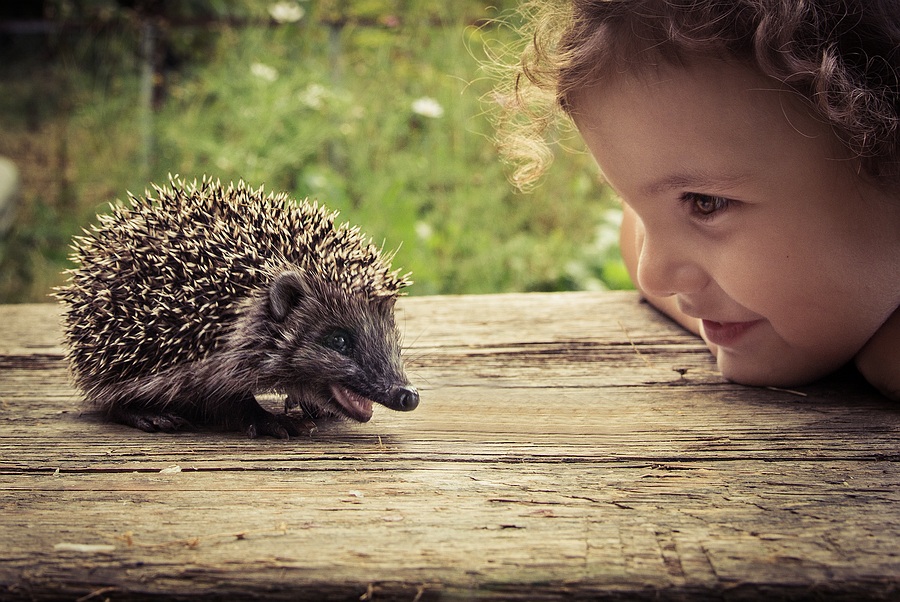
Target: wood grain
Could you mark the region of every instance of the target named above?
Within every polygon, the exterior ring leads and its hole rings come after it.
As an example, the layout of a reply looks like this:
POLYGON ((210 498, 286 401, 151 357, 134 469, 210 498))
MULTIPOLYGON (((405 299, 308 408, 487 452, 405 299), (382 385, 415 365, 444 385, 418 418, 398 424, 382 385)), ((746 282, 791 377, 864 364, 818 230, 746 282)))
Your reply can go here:
POLYGON ((411 375, 422 393, 422 405, 410 415, 378 409, 370 424, 323 424, 311 437, 282 441, 216 433, 149 434, 104 422, 88 411, 69 383, 55 305, 0 306, 0 600, 255 599, 408 600, 455 599, 552 600, 578 598, 609 600, 900 599, 900 411, 849 372, 795 391, 746 388, 723 381, 701 342, 638 302, 631 292, 405 298, 398 307, 411 375))

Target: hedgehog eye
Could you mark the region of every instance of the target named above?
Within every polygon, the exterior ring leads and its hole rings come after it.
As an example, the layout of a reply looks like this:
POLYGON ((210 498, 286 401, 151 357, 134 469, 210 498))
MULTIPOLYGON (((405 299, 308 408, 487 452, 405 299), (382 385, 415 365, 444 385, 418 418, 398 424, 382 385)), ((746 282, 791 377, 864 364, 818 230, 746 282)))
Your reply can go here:
POLYGON ((343 355, 347 355, 353 350, 353 339, 348 331, 341 329, 337 329, 329 334, 324 341, 325 346, 343 355))

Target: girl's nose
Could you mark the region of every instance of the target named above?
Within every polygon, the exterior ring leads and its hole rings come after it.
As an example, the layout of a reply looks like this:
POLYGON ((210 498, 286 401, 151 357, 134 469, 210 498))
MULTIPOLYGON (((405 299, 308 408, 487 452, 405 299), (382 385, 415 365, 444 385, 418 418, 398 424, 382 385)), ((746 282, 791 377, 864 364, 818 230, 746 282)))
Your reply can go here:
POLYGON ((689 241, 678 241, 668 234, 651 235, 645 231, 637 266, 637 278, 639 287, 648 295, 663 297, 699 293, 709 282, 708 274, 690 253, 689 241))

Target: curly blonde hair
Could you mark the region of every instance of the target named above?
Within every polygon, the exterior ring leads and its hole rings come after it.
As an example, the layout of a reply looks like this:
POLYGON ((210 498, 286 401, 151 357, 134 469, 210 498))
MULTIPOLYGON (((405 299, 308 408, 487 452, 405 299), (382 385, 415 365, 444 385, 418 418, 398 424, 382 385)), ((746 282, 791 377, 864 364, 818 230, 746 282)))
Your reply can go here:
POLYGON ((513 183, 525 188, 539 178, 552 159, 547 137, 560 116, 570 114, 572 97, 578 90, 597 82, 609 68, 627 61, 638 66, 651 60, 677 61, 699 54, 740 59, 799 94, 859 159, 863 172, 883 187, 900 186, 900 0, 533 0, 522 7, 528 23, 522 39, 528 40, 512 73, 494 94, 501 102, 498 142, 505 159, 514 165, 513 183))

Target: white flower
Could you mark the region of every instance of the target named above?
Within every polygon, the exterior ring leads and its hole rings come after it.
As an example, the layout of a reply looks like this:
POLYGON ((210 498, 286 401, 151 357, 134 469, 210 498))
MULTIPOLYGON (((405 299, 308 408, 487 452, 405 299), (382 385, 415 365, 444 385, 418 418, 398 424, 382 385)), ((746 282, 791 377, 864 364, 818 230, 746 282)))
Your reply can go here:
POLYGON ((278 76, 277 70, 271 66, 260 63, 253 63, 251 66, 251 73, 255 76, 266 81, 271 82, 275 81, 278 76))
POLYGON ((306 11, 300 5, 295 2, 284 1, 271 4, 268 8, 268 12, 275 21, 279 23, 293 23, 302 19, 306 11))
POLYGON ((312 189, 316 191, 324 190, 328 185, 328 180, 324 173, 318 172, 313 172, 311 173, 307 173, 304 178, 307 185, 312 189))
POLYGON ((433 229, 431 225, 424 221, 420 221, 415 224, 415 232, 419 239, 426 241, 430 239, 433 235, 433 229))
POLYGON ((413 101, 411 107, 413 112, 419 115, 430 118, 439 118, 443 116, 444 112, 443 108, 435 99, 428 97, 422 97, 413 101))
POLYGON ((299 94, 299 100, 308 107, 319 111, 324 105, 324 101, 329 94, 329 92, 324 86, 314 83, 309 85, 306 89, 299 94))

